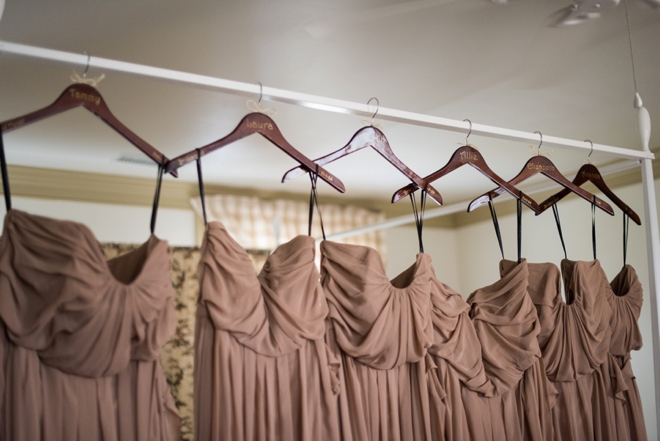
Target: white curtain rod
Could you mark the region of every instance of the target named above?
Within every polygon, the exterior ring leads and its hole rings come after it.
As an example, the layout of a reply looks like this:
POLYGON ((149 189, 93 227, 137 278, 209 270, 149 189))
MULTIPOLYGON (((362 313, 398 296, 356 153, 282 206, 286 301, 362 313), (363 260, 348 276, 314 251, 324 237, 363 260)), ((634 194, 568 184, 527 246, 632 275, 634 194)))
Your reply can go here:
MULTIPOLYGON (((102 58, 8 42, 0 41, 0 53, 36 58, 85 67, 89 66, 103 70, 119 72, 191 85, 237 95, 257 97, 261 92, 266 100, 281 102, 321 110, 365 116, 371 116, 375 108, 366 104, 341 100, 268 87, 262 89, 259 85, 234 81, 201 75, 102 58)), ((379 119, 458 132, 467 132, 469 126, 468 122, 381 107, 377 110, 379 119)), ((539 136, 534 133, 520 131, 473 123, 472 134, 488 137, 535 144, 539 143, 539 136)), ((629 159, 653 159, 654 155, 649 152, 635 150, 599 144, 593 144, 593 151, 606 153, 629 159)), ((588 142, 543 135, 543 146, 585 150, 592 148, 588 142)))

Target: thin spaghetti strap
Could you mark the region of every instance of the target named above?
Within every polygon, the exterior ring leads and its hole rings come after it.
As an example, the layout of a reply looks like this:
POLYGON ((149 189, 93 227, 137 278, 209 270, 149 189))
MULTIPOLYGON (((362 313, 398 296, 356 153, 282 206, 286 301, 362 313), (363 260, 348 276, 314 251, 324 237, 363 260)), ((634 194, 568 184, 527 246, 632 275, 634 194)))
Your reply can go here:
POLYGON ((317 188, 318 170, 319 166, 316 163, 316 169, 314 173, 309 173, 311 185, 310 200, 309 216, 308 225, 308 235, 311 236, 312 234, 312 226, 314 207, 315 205, 317 210, 319 217, 323 240, 327 240, 326 239, 320 206, 319 207, 317 188))
POLYGON ((207 223, 207 217, 205 203, 205 193, 202 174, 201 157, 201 152, 198 147, 197 152, 198 155, 196 160, 198 179, 199 190, 202 210, 203 215, 204 225, 208 224, 207 223))
POLYGON ((629 228, 629 223, 630 217, 625 211, 623 214, 623 266, 625 267, 627 259, 628 238, 629 228))
POLYGON ((416 228, 418 237, 419 247, 420 253, 424 253, 423 240, 423 218, 425 209, 427 194, 428 183, 426 183, 424 187, 421 191, 420 202, 420 206, 418 210, 416 200, 415 193, 411 191, 410 196, 413 212, 415 219, 416 228))
POLYGON ((522 259, 521 255, 522 235, 522 197, 517 199, 517 240, 518 238, 517 245, 518 263, 521 263, 522 259))
POLYGON ((566 260, 567 258, 567 253, 565 243, 563 236, 557 204, 556 198, 552 206, 553 211, 558 231, 565 257, 566 260))
POLYGON ((591 205, 592 221, 592 237, 593 253, 593 257, 595 261, 597 259, 596 246, 596 226, 595 219, 596 205, 595 200, 596 202, 595 195, 591 205))
POLYGON ((151 219, 150 228, 151 234, 154 234, 156 222, 157 212, 159 203, 161 186, 162 186, 162 180, 165 167, 162 163, 158 165, 158 170, 157 185, 153 203, 151 219))
POLYGON ((10 190, 8 176, 7 167, 5 155, 2 132, 0 130, 0 169, 2 176, 3 191, 6 205, 7 212, 12 209, 11 202, 11 194, 10 190))
POLYGON ((500 228, 492 198, 489 192, 489 207, 491 216, 496 234, 498 242, 502 257, 503 260, 504 258, 503 246, 500 228))

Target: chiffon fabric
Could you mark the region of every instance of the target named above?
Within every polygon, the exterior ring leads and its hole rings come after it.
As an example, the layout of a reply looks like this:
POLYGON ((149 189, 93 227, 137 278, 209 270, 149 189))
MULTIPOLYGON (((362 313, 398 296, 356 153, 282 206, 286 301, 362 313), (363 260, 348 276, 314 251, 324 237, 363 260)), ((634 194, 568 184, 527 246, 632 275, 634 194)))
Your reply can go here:
POLYGON ((200 294, 197 312, 195 344, 195 427, 197 440, 339 440, 339 425, 337 413, 338 373, 339 365, 324 342, 325 320, 328 310, 314 261, 315 243, 311 236, 298 236, 282 245, 269 256, 260 274, 256 277, 253 265, 246 252, 229 235, 220 222, 209 222, 207 226, 201 251, 200 272, 200 294))
POLYGON ((11 209, 5 216, 3 236, 0 240, 0 386, 0 439, 16 441, 127 440, 163 441, 178 439, 178 415, 158 359, 159 349, 173 334, 176 324, 173 300, 174 291, 169 280, 169 250, 167 244, 154 236, 132 253, 107 261, 90 230, 81 224, 32 215, 11 209))
POLYGON ((329 308, 326 339, 333 352, 341 361, 339 407, 342 439, 359 441, 376 440, 432 440, 430 396, 445 397, 436 378, 429 373, 435 366, 427 350, 433 343, 433 329, 431 295, 431 280, 433 275, 430 256, 418 253, 415 264, 391 281, 387 279, 381 258, 377 251, 368 247, 324 241, 321 245, 321 270, 322 282, 329 308))
POLYGON ((470 306, 470 315, 481 345, 485 370, 494 390, 492 397, 463 388, 463 403, 469 410, 468 415, 472 440, 555 440, 555 432, 552 422, 552 410, 558 395, 545 375, 545 369, 537 337, 541 329, 534 305, 527 294, 528 272, 527 261, 520 262, 502 261, 500 265, 500 280, 471 294, 467 301, 470 306))
POLYGON ((431 373, 439 384, 440 394, 431 394, 431 428, 433 440, 468 440, 472 438, 471 433, 480 433, 481 423, 477 428, 469 426, 468 414, 474 410, 465 407, 462 397, 462 389, 470 390, 485 397, 495 396, 495 387, 486 374, 482 358, 481 344, 469 315, 469 306, 458 293, 438 280, 433 271, 431 283, 432 318, 433 324, 433 345, 427 349, 436 368, 431 373))
POLYGON ((610 327, 611 309, 608 299, 609 283, 598 261, 571 261, 564 259, 561 263, 561 276, 558 267, 550 263, 530 264, 529 293, 536 307, 541 325, 541 331, 538 338, 546 367, 546 372, 559 394, 553 413, 554 428, 558 439, 569 441, 597 441, 618 440, 617 427, 613 408, 625 406, 628 387, 617 362, 610 352, 612 331, 610 327), (565 289, 566 302, 562 301, 561 288, 562 275, 565 289))
POLYGON ((610 289, 606 291, 608 304, 611 310, 610 325, 612 336, 610 342, 610 353, 615 359, 617 364, 621 369, 628 390, 624 392, 625 402, 622 406, 619 400, 610 398, 610 403, 613 408, 616 418, 617 439, 623 441, 647 440, 646 432, 640 395, 631 364, 631 351, 642 349, 642 338, 638 323, 643 301, 643 293, 642 286, 634 269, 626 264, 610 284, 610 289))

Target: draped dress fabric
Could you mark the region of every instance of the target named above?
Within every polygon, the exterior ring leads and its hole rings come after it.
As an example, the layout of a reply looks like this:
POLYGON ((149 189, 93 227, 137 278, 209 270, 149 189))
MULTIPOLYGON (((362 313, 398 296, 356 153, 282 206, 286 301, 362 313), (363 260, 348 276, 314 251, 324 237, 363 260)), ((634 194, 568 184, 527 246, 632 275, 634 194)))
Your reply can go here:
POLYGON ((466 441, 471 439, 469 423, 468 414, 475 409, 466 408, 462 398, 462 387, 486 397, 495 396, 495 388, 486 373, 482 357, 481 344, 469 315, 469 306, 456 291, 439 281, 433 272, 431 289, 433 332, 433 345, 427 349, 435 366, 431 373, 439 384, 436 388, 441 394, 431 394, 431 427, 433 440, 457 440, 466 441))
POLYGON ((539 341, 546 367, 547 376, 553 383, 559 394, 553 413, 554 426, 558 439, 569 441, 605 441, 618 439, 612 407, 625 405, 624 391, 628 389, 616 360, 610 354, 611 331, 610 326, 611 309, 608 302, 609 283, 598 261, 571 261, 564 259, 561 263, 561 273, 553 263, 530 264, 529 291, 530 296, 536 306, 541 326, 539 341), (565 289, 566 302, 562 301, 561 288, 562 275, 565 289), (611 404, 610 400, 616 400, 617 404, 611 404))
POLYGON ((629 265, 625 265, 609 285, 610 289, 606 291, 609 305, 611 310, 610 325, 612 333, 610 344, 610 353, 615 359, 622 372, 628 390, 624 392, 625 404, 616 399, 610 399, 616 418, 617 439, 621 441, 628 441, 647 440, 647 437, 640 395, 631 363, 631 351, 642 349, 642 338, 638 323, 643 301, 643 290, 635 270, 629 265))
POLYGON ((5 218, 3 235, 0 241, 0 387, 0 439, 13 441, 132 440, 164 441, 178 439, 178 416, 158 358, 160 348, 174 332, 176 324, 173 298, 175 294, 169 279, 169 250, 167 244, 154 236, 132 253, 107 261, 90 230, 78 223, 47 218, 10 209, 5 218))
POLYGON ((221 440, 338 440, 337 395, 339 388, 337 376, 339 365, 324 342, 325 320, 328 310, 314 261, 315 243, 311 236, 298 236, 281 246, 270 255, 258 277, 246 252, 229 235, 221 222, 211 222, 207 225, 200 261, 200 294, 197 312, 195 347, 195 439, 200 441, 221 440))
POLYGON ((500 280, 471 294, 467 301, 470 306, 470 316, 481 344, 484 367, 494 389, 492 397, 463 388, 463 399, 468 412, 471 439, 482 440, 555 440, 555 434, 552 423, 552 411, 556 398, 556 392, 545 375, 545 369, 537 337, 541 329, 534 305, 527 294, 528 270, 527 262, 523 260, 519 263, 503 260, 500 264, 500 280))
POLYGON ((329 308, 326 339, 334 354, 341 359, 340 381, 341 389, 339 405, 342 439, 347 441, 392 440, 431 440, 429 395, 443 395, 436 387, 438 382, 428 375, 434 364, 427 350, 433 343, 432 305, 430 296, 432 272, 430 256, 418 253, 415 264, 391 281, 387 278, 381 258, 377 251, 368 247, 324 241, 321 245, 321 270, 322 282, 329 308))

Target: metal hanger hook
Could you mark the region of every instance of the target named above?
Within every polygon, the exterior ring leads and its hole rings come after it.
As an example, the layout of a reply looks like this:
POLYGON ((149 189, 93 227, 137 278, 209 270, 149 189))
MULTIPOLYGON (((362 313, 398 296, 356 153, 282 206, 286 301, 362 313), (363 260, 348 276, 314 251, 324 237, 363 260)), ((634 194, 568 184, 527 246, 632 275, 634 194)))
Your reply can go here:
POLYGON ((541 132, 540 131, 536 131, 533 133, 538 133, 540 136, 540 142, 537 148, 537 155, 540 155, 540 149, 542 145, 543 141, 543 136, 541 132))
POLYGON ((263 86, 261 82, 256 83, 259 84, 260 88, 259 98, 257 104, 257 106, 259 106, 262 100, 263 94, 263 86))
POLYGON ((373 97, 368 100, 367 105, 369 105, 370 104, 372 100, 376 100, 376 110, 372 116, 371 119, 371 123, 372 127, 374 125, 373 122, 379 110, 379 101, 377 97, 373 97))
POLYGON ((465 140, 465 144, 468 145, 468 139, 471 134, 472 130, 472 124, 471 120, 467 119, 462 120, 465 122, 466 120, 469 124, 469 130, 466 136, 465 140))
POLYGON ((590 163, 590 158, 593 153, 594 148, 593 146, 593 142, 591 140, 587 139, 583 141, 585 142, 589 142, 591 145, 591 149, 589 154, 587 158, 587 163, 590 163))
POLYGON ((86 51, 82 53, 86 55, 87 55, 87 62, 86 67, 83 73, 83 78, 86 78, 86 76, 90 66, 91 56, 92 55, 88 52, 86 51))

